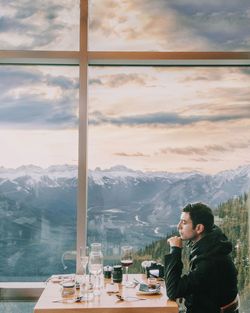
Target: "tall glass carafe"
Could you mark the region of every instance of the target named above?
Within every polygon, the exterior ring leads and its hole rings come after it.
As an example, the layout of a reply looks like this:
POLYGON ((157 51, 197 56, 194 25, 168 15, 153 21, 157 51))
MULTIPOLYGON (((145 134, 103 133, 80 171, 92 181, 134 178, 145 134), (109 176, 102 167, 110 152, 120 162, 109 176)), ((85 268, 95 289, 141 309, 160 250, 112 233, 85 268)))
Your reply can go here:
POLYGON ((90 250, 91 249, 90 253, 93 252, 100 252, 102 255, 102 247, 101 243, 100 243, 94 242, 96 243, 92 243, 90 246, 90 250))
POLYGON ((101 285, 103 269, 103 254, 101 248, 101 243, 92 243, 91 245, 91 249, 89 257, 89 270, 90 274, 92 274, 94 278, 94 295, 100 295, 101 293, 101 285))

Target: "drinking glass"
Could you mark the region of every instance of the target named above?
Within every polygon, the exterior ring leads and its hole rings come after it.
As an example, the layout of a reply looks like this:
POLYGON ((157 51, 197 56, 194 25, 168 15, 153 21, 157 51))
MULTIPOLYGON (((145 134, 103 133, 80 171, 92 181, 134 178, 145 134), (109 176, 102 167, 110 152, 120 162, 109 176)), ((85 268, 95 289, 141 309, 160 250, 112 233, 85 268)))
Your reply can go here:
POLYGON ((128 267, 132 265, 133 263, 133 247, 131 246, 122 246, 121 249, 121 263, 124 268, 125 266, 126 271, 125 276, 125 286, 127 287, 131 287, 132 285, 133 284, 128 281, 128 267))
POLYGON ((86 246, 86 247, 81 246, 80 249, 80 257, 81 265, 83 270, 83 274, 82 278, 81 285, 82 296, 83 300, 87 301, 91 299, 91 294, 90 296, 91 290, 90 281, 88 280, 87 275, 87 267, 89 259, 89 247, 86 246))
POLYGON ((89 271, 94 277, 94 295, 99 295, 101 294, 100 287, 100 276, 103 270, 103 256, 101 252, 102 251, 93 251, 90 253, 89 260, 89 271))
POLYGON ((87 246, 85 247, 80 247, 80 257, 81 263, 83 270, 83 277, 84 281, 86 281, 87 267, 89 259, 89 247, 87 246))

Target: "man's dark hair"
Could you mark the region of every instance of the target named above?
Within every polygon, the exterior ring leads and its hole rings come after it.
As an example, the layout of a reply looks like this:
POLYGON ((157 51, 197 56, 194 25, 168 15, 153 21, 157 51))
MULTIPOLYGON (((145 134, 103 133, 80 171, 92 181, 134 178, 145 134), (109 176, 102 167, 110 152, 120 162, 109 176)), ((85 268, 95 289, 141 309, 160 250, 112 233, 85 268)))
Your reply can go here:
POLYGON ((182 211, 185 212, 189 213, 193 224, 193 228, 195 228, 197 224, 203 224, 204 226, 205 233, 207 233, 211 231, 214 224, 214 217, 211 209, 206 205, 202 203, 196 203, 192 204, 189 204, 184 207, 182 211))

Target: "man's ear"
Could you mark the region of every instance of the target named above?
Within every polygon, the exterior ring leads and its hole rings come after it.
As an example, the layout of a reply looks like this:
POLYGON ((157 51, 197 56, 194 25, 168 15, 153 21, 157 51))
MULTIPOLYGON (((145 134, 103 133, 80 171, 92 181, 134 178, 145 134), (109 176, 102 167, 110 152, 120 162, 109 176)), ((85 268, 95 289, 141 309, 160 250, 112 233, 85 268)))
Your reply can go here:
POLYGON ((203 224, 197 224, 196 226, 196 230, 197 234, 202 234, 204 232, 205 228, 203 224))

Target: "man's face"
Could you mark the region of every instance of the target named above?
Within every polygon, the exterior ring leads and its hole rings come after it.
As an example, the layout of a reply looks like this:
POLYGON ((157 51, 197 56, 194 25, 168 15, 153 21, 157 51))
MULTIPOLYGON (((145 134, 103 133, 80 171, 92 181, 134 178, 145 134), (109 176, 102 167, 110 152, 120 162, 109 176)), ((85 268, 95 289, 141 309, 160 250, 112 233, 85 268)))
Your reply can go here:
POLYGON ((181 216, 180 221, 177 226, 180 236, 182 240, 189 240, 196 241, 199 239, 199 235, 197 233, 196 229, 197 228, 193 229, 193 223, 188 212, 182 212, 181 216))

